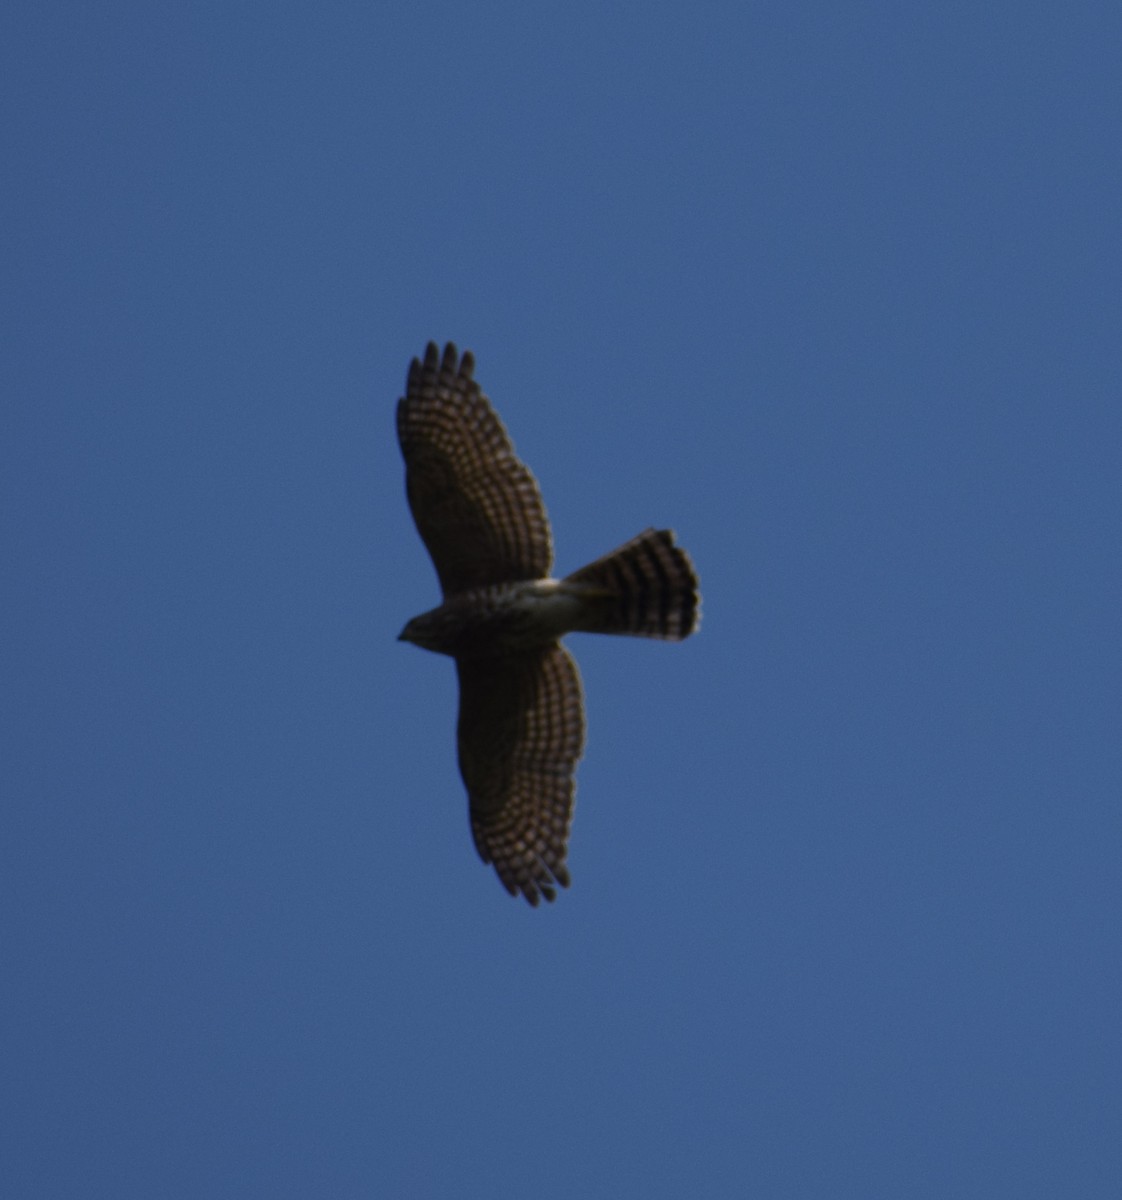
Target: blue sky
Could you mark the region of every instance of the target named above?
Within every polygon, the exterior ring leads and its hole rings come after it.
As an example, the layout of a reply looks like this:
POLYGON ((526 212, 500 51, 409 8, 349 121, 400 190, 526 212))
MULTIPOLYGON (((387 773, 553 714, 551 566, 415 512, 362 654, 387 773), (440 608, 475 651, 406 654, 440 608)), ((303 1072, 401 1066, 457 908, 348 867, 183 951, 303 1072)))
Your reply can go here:
POLYGON ((1114 1198, 1122 1178, 1120 603, 1122 16, 1117 4, 450 4, 446 2, 289 4, 13 4, 2 19, 4 352, 0 357, 0 518, 3 541, 0 1194, 16 1197, 551 1197, 1114 1198), (509 899, 472 849, 454 753, 455 685, 450 663, 394 640, 405 620, 437 602, 436 579, 407 513, 392 414, 409 360, 432 338, 474 350, 480 378, 544 489, 563 573, 653 525, 673 527, 699 567, 703 631, 680 646, 574 635, 590 716, 570 857, 574 887, 539 911, 509 899))

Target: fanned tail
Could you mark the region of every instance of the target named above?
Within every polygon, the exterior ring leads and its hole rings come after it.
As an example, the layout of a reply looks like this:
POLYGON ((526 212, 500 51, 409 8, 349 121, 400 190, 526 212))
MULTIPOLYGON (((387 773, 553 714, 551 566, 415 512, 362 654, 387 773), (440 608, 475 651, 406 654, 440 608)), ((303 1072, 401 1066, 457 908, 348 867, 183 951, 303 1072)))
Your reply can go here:
POLYGON ((680 641, 697 629, 699 614, 698 580, 687 552, 676 545, 672 531, 648 529, 611 553, 569 575, 564 581, 588 589, 587 611, 577 629, 587 632, 622 634, 680 641))

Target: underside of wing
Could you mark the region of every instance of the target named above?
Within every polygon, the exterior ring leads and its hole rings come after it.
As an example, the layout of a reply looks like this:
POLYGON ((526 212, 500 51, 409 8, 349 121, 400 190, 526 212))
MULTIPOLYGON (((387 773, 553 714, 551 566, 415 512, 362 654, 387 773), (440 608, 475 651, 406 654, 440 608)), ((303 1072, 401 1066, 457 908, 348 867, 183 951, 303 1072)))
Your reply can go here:
POLYGON ((547 516, 534 475, 517 457, 506 430, 472 376, 475 362, 469 352, 460 357, 450 342, 441 354, 434 342, 429 344, 423 361, 414 358, 408 374, 406 393, 397 406, 397 431, 406 466, 408 499, 418 531, 432 558, 445 596, 488 584, 547 577, 552 563, 552 544, 547 516))
POLYGON ((460 688, 458 743, 460 768, 469 796, 471 826, 476 846, 484 861, 493 864, 503 884, 512 895, 522 894, 532 905, 555 898, 557 885, 568 887, 569 875, 565 863, 575 787, 574 771, 584 746, 583 700, 579 674, 574 660, 558 642, 544 649, 515 655, 457 660, 460 688))

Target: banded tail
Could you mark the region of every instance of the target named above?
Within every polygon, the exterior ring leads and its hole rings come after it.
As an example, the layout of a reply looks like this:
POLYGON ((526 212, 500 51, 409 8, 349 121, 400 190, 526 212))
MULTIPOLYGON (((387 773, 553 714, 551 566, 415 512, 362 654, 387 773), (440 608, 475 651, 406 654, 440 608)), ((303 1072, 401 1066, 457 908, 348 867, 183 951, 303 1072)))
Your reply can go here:
POLYGON ((699 611, 698 579, 687 553, 676 545, 672 531, 648 529, 614 551, 566 577, 564 583, 575 583, 596 591, 589 594, 587 616, 576 628, 586 632, 622 634, 680 641, 697 629, 699 611))

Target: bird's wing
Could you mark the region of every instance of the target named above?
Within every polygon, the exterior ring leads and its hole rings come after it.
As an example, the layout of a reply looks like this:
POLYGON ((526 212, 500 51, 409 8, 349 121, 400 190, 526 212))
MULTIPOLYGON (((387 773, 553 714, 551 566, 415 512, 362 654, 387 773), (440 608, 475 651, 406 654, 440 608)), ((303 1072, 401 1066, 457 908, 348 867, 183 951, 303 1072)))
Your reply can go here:
POLYGON ((521 894, 532 904, 555 898, 555 883, 567 888, 570 879, 565 865, 575 786, 574 771, 583 749, 585 725, 580 677, 574 660, 559 642, 546 648, 513 655, 457 659, 460 688, 458 747, 460 768, 469 796, 471 826, 476 846, 483 860, 492 864, 511 895, 521 894))
POLYGON ((396 408, 398 435, 407 470, 407 495, 418 531, 430 553, 445 596, 487 584, 548 577, 552 561, 551 529, 536 481, 528 468, 518 459, 503 424, 472 377, 474 361, 469 351, 460 358, 450 342, 441 355, 435 343, 429 343, 423 361, 414 358, 408 373, 406 393, 396 408))

